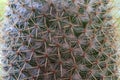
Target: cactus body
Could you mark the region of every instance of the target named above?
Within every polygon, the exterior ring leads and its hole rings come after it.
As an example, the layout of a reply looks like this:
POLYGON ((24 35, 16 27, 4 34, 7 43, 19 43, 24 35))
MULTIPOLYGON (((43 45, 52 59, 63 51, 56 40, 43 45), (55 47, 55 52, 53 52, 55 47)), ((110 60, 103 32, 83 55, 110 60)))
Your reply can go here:
POLYGON ((4 59, 2 59, 4 69, 7 74, 3 76, 3 80, 118 80, 117 73, 117 68, 116 61, 117 57, 116 53, 115 36, 115 28, 112 20, 112 16, 109 13, 110 9, 112 8, 108 6, 110 0, 45 0, 9 0, 9 5, 7 9, 6 14, 7 19, 3 30, 4 31, 3 38, 5 42, 3 50, 4 59))

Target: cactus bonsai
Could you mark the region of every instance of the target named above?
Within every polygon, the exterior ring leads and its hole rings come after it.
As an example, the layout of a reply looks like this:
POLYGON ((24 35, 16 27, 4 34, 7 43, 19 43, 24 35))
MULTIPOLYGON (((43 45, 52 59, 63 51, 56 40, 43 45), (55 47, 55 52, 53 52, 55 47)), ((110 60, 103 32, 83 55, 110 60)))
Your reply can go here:
POLYGON ((2 76, 4 80, 118 80, 117 69, 117 62, 116 62, 118 58, 116 44, 115 28, 113 18, 110 12, 112 8, 111 4, 109 6, 110 0, 10 0, 6 12, 6 17, 2 34, 3 36, 4 43, 1 55, 4 57, 1 59, 5 74, 2 76))

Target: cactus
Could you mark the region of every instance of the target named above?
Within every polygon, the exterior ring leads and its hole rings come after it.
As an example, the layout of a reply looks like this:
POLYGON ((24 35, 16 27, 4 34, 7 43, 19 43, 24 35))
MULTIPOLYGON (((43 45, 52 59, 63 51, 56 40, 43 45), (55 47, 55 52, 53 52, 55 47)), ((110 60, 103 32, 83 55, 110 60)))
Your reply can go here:
POLYGON ((5 74, 2 76, 4 80, 118 80, 117 67, 117 60, 118 58, 116 44, 116 35, 115 31, 116 31, 114 24, 113 18, 110 13, 112 6, 108 4, 111 2, 108 0, 9 0, 9 4, 7 8, 5 16, 6 16, 3 33, 4 44, 1 55, 4 57, 1 59, 5 74))

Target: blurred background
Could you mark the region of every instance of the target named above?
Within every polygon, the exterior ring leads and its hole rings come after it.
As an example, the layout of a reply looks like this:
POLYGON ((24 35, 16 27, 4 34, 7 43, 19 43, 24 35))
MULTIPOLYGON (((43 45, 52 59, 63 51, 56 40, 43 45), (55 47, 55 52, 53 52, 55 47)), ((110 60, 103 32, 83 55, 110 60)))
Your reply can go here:
POLYGON ((0 0, 0 19, 1 21, 3 19, 3 15, 5 10, 5 6, 7 5, 7 0, 0 0))

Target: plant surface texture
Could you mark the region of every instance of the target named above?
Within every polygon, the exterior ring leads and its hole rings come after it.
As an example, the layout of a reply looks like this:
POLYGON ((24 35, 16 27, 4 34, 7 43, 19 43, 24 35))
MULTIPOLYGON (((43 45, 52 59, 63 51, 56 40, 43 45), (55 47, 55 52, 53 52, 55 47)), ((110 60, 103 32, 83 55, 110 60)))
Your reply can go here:
POLYGON ((116 53, 117 52, 116 45, 116 40, 115 31, 116 31, 113 19, 110 13, 111 9, 112 9, 112 5, 109 0, 9 0, 8 6, 5 15, 6 17, 3 30, 3 36, 4 44, 2 54, 4 57, 2 60, 4 70, 7 74, 3 75, 3 80, 118 80, 117 69, 117 62, 118 57, 116 53))

